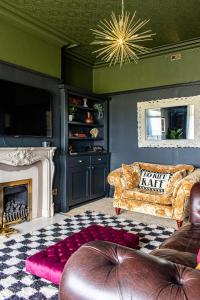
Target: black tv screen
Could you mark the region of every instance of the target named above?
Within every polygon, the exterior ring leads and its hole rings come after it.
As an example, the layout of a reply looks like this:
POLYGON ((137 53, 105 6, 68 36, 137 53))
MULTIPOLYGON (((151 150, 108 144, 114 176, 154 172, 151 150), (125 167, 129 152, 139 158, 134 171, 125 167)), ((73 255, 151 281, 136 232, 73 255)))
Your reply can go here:
POLYGON ((26 136, 47 137, 52 137, 52 122, 51 99, 51 94, 49 91, 42 89, 2 80, 0 80, 0 135, 26 136))

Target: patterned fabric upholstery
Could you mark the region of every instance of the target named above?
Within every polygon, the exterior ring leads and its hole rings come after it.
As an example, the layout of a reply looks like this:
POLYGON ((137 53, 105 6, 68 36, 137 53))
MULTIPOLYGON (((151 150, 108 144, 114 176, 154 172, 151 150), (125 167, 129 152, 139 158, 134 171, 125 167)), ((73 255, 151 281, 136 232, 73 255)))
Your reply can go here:
POLYGON ((125 198, 133 200, 137 200, 158 204, 167 205, 171 205, 171 195, 169 194, 163 194, 159 192, 153 191, 155 192, 150 192, 149 190, 145 190, 138 188, 134 188, 136 189, 125 189, 122 194, 122 197, 125 198))
POLYGON ((139 183, 140 179, 140 170, 139 166, 137 166, 122 164, 122 171, 123 175, 122 176, 123 184, 125 187, 126 188, 131 189, 137 187, 139 183))
MULTIPOLYGON (((200 169, 196 169, 191 165, 163 165, 140 162, 136 162, 127 166, 135 168, 138 167, 149 171, 163 173, 171 173, 173 174, 170 179, 164 192, 164 193, 153 191, 144 190, 138 188, 138 179, 136 175, 133 181, 131 181, 131 173, 129 173, 129 182, 133 185, 127 185, 125 181, 127 177, 124 174, 124 168, 128 169, 129 167, 119 168, 111 172, 108 176, 108 180, 109 184, 115 187, 113 206, 115 207, 148 214, 170 218, 182 221, 188 215, 188 202, 191 189, 194 183, 200 181, 200 169)), ((139 170, 137 174, 140 174, 139 170)))

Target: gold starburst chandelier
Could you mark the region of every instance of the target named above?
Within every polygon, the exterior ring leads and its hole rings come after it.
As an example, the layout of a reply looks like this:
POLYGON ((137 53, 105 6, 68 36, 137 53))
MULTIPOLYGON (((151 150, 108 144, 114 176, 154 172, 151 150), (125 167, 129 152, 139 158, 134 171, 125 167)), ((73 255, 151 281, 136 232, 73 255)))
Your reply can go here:
POLYGON ((148 30, 140 32, 141 28, 147 24, 150 20, 145 20, 141 21, 141 19, 135 20, 136 11, 131 17, 129 12, 124 12, 124 0, 122 0, 122 9, 121 14, 117 16, 113 11, 110 20, 103 19, 98 25, 98 29, 91 29, 95 36, 95 40, 90 44, 100 46, 100 48, 92 52, 97 54, 96 57, 100 58, 111 66, 113 64, 120 63, 120 68, 123 63, 128 63, 133 60, 136 64, 139 58, 137 54, 143 54, 148 53, 152 50, 136 43, 151 40, 153 35, 152 30, 148 30))

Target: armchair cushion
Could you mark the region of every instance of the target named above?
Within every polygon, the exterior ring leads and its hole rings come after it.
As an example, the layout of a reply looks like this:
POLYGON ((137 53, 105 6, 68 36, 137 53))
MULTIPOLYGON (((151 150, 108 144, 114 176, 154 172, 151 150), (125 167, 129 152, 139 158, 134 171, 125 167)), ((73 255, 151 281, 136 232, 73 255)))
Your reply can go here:
POLYGON ((122 164, 122 178, 126 189, 133 189, 133 188, 138 186, 140 178, 140 168, 137 166, 122 164))
POLYGON ((125 189, 122 195, 123 198, 126 198, 134 201, 135 200, 142 201, 142 202, 159 204, 166 205, 171 205, 172 203, 170 194, 164 194, 160 192, 154 191, 145 190, 138 188, 134 188, 136 189, 125 189))
POLYGON ((179 171, 174 173, 171 177, 167 184, 165 189, 165 193, 170 194, 172 194, 174 190, 175 186, 178 182, 179 181, 185 177, 187 176, 187 171, 185 170, 181 171, 179 171))

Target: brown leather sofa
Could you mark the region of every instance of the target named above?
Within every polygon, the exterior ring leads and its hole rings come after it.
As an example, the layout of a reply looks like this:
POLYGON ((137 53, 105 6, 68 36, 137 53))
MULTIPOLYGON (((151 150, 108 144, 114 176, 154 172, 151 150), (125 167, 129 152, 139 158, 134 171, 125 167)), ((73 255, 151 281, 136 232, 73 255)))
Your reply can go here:
POLYGON ((59 295, 61 300, 163 300, 200 300, 200 271, 195 269, 197 252, 200 247, 200 183, 196 183, 191 190, 190 201, 190 222, 177 231, 159 247, 161 249, 154 250, 150 255, 115 244, 107 242, 99 241, 91 242, 84 245, 71 257, 65 267, 61 281, 59 295))

